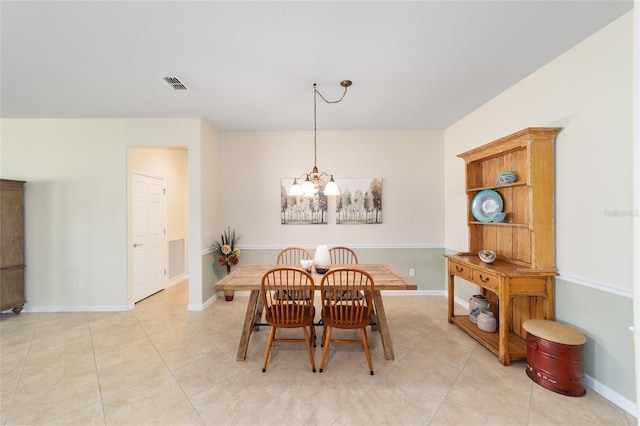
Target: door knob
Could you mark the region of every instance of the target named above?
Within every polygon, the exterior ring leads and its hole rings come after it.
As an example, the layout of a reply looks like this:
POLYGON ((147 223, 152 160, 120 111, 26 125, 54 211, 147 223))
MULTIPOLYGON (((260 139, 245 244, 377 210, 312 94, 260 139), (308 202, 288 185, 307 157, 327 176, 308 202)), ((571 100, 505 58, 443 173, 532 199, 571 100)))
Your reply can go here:
POLYGON ((139 243, 134 243, 133 246, 134 248, 139 246, 143 246, 143 245, 142 243, 138 244, 139 243))

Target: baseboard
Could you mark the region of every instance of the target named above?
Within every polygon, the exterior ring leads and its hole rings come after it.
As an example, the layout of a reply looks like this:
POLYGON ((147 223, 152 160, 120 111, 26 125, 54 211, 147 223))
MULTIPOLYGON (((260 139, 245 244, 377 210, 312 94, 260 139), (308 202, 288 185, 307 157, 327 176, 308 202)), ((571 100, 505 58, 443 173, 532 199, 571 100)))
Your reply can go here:
POLYGON ((381 290, 382 295, 387 296, 446 296, 447 294, 446 290, 381 290))
MULTIPOLYGON (((215 294, 208 299, 202 304, 190 304, 187 306, 187 310, 190 311, 202 311, 204 310, 214 302, 222 297, 217 296, 221 293, 216 292, 215 294)), ((249 292, 247 292, 248 296, 249 292)))
MULTIPOLYGON (((604 385, 588 375, 585 374, 585 385, 617 406, 634 416, 637 416, 638 405, 624 397, 610 388, 604 385)), ((463 307, 468 310, 468 302, 463 300, 458 297, 454 297, 455 303, 463 307)))
POLYGON ((187 273, 183 273, 171 279, 167 282, 167 284, 166 288, 169 288, 174 286, 184 281, 189 279, 189 277, 187 273))
MULTIPOLYGON (((382 294, 386 297, 387 296, 446 296, 447 292, 444 290, 381 290, 382 294)), ((247 297, 250 295, 250 291, 235 291, 234 295, 240 297, 247 297)), ((217 294, 222 294, 222 292, 218 292, 217 294)))
POLYGON ((83 305, 71 305, 73 306, 65 305, 41 306, 25 304, 22 312, 26 313, 31 312, 35 313, 40 312, 107 312, 128 311, 134 308, 135 304, 133 303, 126 305, 91 305, 87 306, 83 305))
MULTIPOLYGON (((348 243, 349 247, 355 249, 444 249, 445 247, 441 244, 437 243, 417 244, 354 244, 348 243)), ((291 244, 287 245, 241 245, 237 246, 242 250, 281 250, 293 245, 314 251, 317 246, 315 245, 301 244, 291 244)), ((345 244, 335 243, 337 244, 329 243, 328 247, 344 245, 345 244)), ((203 255, 213 251, 212 249, 202 251, 203 255)))
POLYGON ((638 415, 638 407, 636 403, 627 399, 610 388, 597 381, 588 375, 585 374, 585 385, 616 405, 635 417, 638 415))
POLYGON ((469 306, 469 305, 468 301, 465 301, 461 299, 457 296, 454 296, 454 299, 455 303, 463 307, 468 310, 469 306))

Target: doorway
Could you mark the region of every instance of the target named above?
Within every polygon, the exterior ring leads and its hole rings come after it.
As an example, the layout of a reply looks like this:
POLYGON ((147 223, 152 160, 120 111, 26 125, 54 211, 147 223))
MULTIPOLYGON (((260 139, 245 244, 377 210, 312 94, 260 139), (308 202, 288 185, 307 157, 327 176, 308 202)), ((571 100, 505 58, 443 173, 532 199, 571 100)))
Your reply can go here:
POLYGON ((188 153, 187 147, 136 146, 127 148, 127 186, 128 196, 127 219, 128 251, 127 260, 128 298, 131 308, 138 301, 150 294, 188 280, 189 268, 188 260, 189 204, 188 153), (140 240, 146 234, 160 236, 163 242, 162 247, 154 247, 153 251, 146 251, 147 243, 140 240), (161 212, 157 212, 157 202, 165 202, 161 212), (157 224, 162 217, 164 221, 163 225, 157 224))
POLYGON ((133 302, 137 302, 159 291, 165 289, 167 281, 166 252, 167 247, 166 228, 166 183, 164 179, 156 177, 132 173, 132 204, 133 212, 132 229, 133 241, 132 245, 133 251, 133 302))

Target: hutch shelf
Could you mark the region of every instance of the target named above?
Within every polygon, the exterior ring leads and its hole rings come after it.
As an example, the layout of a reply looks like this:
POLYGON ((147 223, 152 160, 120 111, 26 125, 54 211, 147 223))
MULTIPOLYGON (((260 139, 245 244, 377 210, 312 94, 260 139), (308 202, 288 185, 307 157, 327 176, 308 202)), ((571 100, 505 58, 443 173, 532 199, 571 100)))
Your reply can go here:
POLYGON ((526 359, 526 332, 521 325, 530 318, 554 320, 554 277, 558 274, 555 267, 554 226, 554 140, 561 128, 528 128, 458 155, 465 161, 466 173, 467 219, 469 230, 469 252, 446 255, 448 267, 448 322, 455 324, 496 355, 502 365, 507 365, 513 360, 526 359), (455 276, 480 287, 480 292, 488 298, 498 322, 497 333, 483 332, 465 315, 456 315, 454 310, 455 276), (507 213, 505 220, 499 223, 477 221, 471 211, 472 200, 479 192, 487 189, 496 191, 503 200, 503 211, 507 213), (510 171, 516 174, 516 182, 502 185, 495 182, 500 171, 510 171), (476 254, 481 250, 494 250, 498 256, 492 264, 484 264, 476 254))

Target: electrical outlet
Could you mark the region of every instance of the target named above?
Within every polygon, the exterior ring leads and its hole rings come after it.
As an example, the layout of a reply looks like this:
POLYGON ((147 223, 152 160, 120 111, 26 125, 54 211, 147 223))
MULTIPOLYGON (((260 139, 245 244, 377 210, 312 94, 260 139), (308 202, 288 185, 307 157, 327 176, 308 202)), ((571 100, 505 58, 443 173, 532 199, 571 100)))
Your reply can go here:
POLYGON ((409 271, 409 275, 410 277, 414 277, 415 273, 415 272, 414 268, 410 268, 409 271))
POLYGON ((77 280, 73 280, 71 283, 71 288, 76 289, 78 288, 78 282, 77 280))

